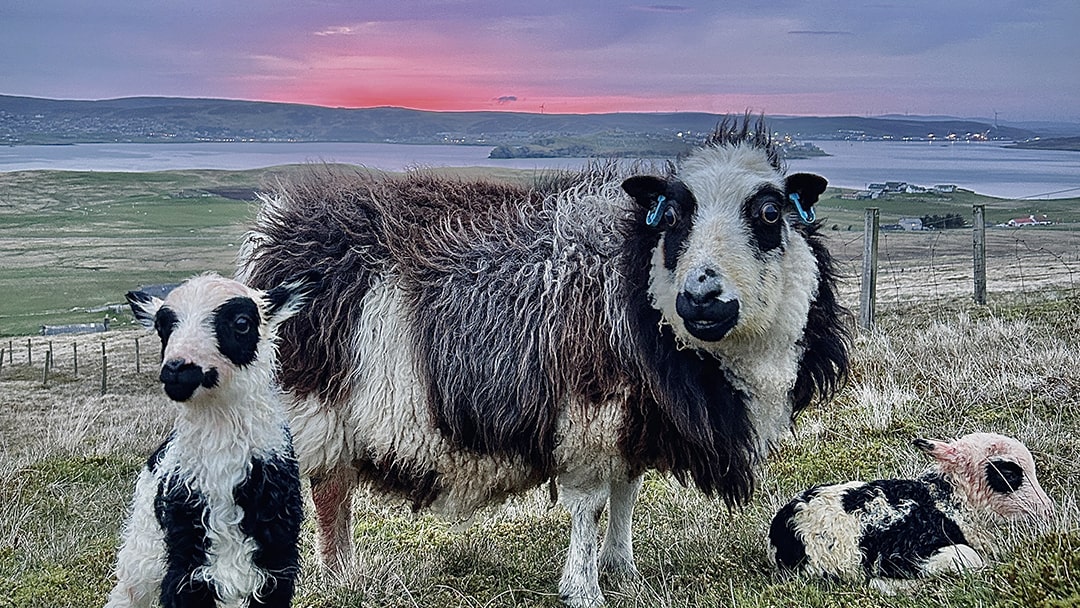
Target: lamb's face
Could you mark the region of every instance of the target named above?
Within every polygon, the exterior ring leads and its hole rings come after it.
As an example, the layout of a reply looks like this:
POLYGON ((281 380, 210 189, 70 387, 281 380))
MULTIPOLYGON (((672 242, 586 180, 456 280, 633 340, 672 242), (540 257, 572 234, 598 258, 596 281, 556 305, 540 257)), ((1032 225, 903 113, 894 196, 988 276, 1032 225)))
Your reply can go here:
POLYGON ((974 509, 985 510, 1005 519, 1035 518, 1047 519, 1053 515, 1053 504, 1038 482, 1031 453, 1021 442, 1006 436, 989 433, 972 433, 950 443, 924 439, 915 440, 915 445, 935 458, 942 473, 949 475, 974 509))
POLYGON ((717 350, 719 342, 758 337, 771 330, 796 335, 802 331, 811 301, 816 295, 818 276, 815 258, 801 235, 790 225, 796 218, 793 194, 808 211, 827 185, 823 178, 805 173, 785 177, 771 165, 765 152, 750 145, 703 147, 682 161, 676 178, 632 177, 622 187, 647 209, 661 235, 653 259, 650 290, 653 302, 683 342, 704 350, 717 350))
POLYGON ((177 402, 197 401, 234 382, 237 376, 260 364, 271 365, 273 357, 273 338, 276 325, 295 312, 308 288, 318 276, 284 285, 268 292, 251 289, 241 283, 212 274, 193 277, 172 291, 164 301, 139 292, 128 292, 127 299, 137 319, 145 325, 154 329, 161 340, 162 356, 160 379, 168 396, 177 402))

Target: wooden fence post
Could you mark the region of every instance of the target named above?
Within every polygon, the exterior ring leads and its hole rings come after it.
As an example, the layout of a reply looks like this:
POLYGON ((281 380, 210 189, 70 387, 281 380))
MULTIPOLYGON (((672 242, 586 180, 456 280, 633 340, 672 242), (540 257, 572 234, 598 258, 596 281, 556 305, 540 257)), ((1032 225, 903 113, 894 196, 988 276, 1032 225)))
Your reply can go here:
POLYGON ((52 351, 48 349, 45 353, 43 370, 42 383, 43 386, 48 386, 48 377, 52 361, 52 351))
POLYGON ((3 360, 5 352, 5 350, 4 349, 0 349, 0 373, 2 373, 3 365, 3 360))
POLYGON ((973 206, 973 255, 974 277, 974 300, 976 304, 986 305, 986 263, 985 240, 985 205, 979 204, 973 206))
POLYGON ((32 365, 32 347, 31 340, 29 337, 27 340, 27 366, 32 365))
POLYGON ((102 342, 102 365, 101 388, 101 394, 105 394, 107 390, 107 380, 108 358, 106 352, 106 347, 104 342, 102 342))
POLYGON ((74 377, 78 378, 78 358, 77 343, 72 341, 73 353, 73 373, 74 377))
POLYGON ((140 353, 139 338, 134 338, 135 348, 135 364, 136 374, 141 373, 140 362, 140 353))
POLYGON ((862 272, 860 302, 860 327, 865 330, 873 329, 875 315, 878 244, 879 208, 867 208, 865 212, 864 233, 863 268, 862 272))

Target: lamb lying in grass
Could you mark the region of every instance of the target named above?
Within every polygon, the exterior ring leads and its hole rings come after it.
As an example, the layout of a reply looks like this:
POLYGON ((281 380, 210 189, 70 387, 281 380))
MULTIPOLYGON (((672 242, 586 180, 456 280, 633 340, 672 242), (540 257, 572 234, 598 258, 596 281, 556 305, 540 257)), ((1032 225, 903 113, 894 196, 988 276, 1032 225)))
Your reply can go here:
POLYGON ((274 377, 276 327, 297 310, 318 277, 311 273, 263 293, 214 274, 194 277, 170 293, 164 301, 133 291, 126 296, 137 319, 156 330, 163 344, 160 377, 166 394, 180 406, 174 429, 141 470, 118 558, 116 583, 106 607, 149 606, 159 597, 162 607, 263 606, 285 607, 290 604, 299 567, 297 540, 303 515, 299 471, 274 377))
POLYGON ((911 579, 984 566, 984 560, 978 551, 988 535, 987 523, 1024 519, 1045 520, 1053 515, 1053 505, 1037 481, 1033 459, 1026 446, 1014 439, 996 434, 972 433, 950 443, 916 438, 914 445, 934 458, 936 463, 916 480, 889 479, 815 486, 799 494, 776 514, 769 529, 770 551, 781 568, 802 570, 817 575, 845 580, 870 580, 872 585, 886 592, 896 590, 895 579, 911 579))

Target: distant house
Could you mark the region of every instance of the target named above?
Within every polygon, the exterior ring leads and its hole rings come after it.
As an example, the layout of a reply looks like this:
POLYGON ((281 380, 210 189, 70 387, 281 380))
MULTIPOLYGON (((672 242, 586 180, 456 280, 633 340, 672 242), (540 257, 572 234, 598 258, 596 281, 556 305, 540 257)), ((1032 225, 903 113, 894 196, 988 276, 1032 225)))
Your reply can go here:
POLYGON ((927 192, 927 188, 920 186, 912 184, 908 184, 906 188, 906 192, 910 194, 921 194, 927 192))
POLYGON ((897 222, 905 231, 922 231, 924 228, 921 218, 902 218, 897 222))
POLYGON ((854 197, 857 200, 863 200, 876 199, 880 197, 882 191, 876 190, 863 190, 855 192, 854 197))
POLYGON ((907 182, 892 181, 888 181, 883 185, 885 186, 884 191, 887 192, 894 192, 899 193, 904 192, 907 188, 907 182))
POLYGON ((884 192, 886 189, 886 183, 871 183, 867 185, 867 190, 880 192, 884 192))
POLYGON ((933 186, 932 190, 939 193, 953 193, 957 190, 957 186, 952 184, 941 184, 933 186))
POLYGON ((41 336, 60 335, 65 335, 106 332, 109 328, 109 320, 106 316, 103 321, 99 323, 89 323, 62 325, 41 325, 40 332, 41 336))
POLYGON ((1029 215, 1031 216, 1011 219, 1006 223, 1006 226, 1013 227, 1040 226, 1041 225, 1051 225, 1052 223, 1046 215, 1029 215))

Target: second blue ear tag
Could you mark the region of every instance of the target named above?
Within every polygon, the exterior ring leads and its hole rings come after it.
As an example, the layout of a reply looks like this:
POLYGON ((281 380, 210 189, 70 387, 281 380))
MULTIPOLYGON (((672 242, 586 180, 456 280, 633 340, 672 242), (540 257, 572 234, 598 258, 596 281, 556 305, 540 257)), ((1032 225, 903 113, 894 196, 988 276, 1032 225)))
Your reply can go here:
POLYGON ((666 201, 668 201, 664 195, 658 195, 655 206, 648 212, 646 219, 646 224, 651 227, 655 228, 659 226, 660 221, 667 207, 666 201))
POLYGON ((792 201, 802 221, 807 224, 814 223, 816 216, 814 209, 812 207, 808 210, 804 209, 801 203, 800 196, 796 193, 792 193, 788 195, 790 200, 792 201))

